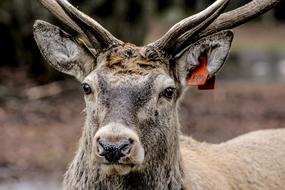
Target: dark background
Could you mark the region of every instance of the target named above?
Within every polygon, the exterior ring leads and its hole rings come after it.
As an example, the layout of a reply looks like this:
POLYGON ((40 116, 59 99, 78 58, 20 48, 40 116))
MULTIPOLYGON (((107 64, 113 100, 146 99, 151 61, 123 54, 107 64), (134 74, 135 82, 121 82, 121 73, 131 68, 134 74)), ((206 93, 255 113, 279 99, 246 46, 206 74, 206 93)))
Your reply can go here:
MULTIPOLYGON (((63 25, 35 0, 0 0, 0 157, 0 190, 13 189, 59 189, 61 178, 69 162, 73 157, 84 121, 84 103, 79 83, 67 76, 61 74, 49 67, 42 58, 33 39, 32 26, 36 19, 42 19, 59 26, 71 33, 70 29, 63 25)), ((194 87, 187 91, 179 109, 183 133, 188 134, 199 140, 217 143, 247 132, 262 129, 283 127, 285 120, 285 90, 284 86, 285 76, 285 2, 268 13, 234 30, 235 38, 229 60, 218 78, 216 91, 198 91, 194 87)), ((208 0, 201 1, 195 0, 80 0, 70 1, 84 12, 90 15, 115 35, 124 41, 142 45, 157 39, 173 25, 180 20, 205 8, 213 2, 208 0)), ((231 1, 228 11, 249 1, 231 1)))

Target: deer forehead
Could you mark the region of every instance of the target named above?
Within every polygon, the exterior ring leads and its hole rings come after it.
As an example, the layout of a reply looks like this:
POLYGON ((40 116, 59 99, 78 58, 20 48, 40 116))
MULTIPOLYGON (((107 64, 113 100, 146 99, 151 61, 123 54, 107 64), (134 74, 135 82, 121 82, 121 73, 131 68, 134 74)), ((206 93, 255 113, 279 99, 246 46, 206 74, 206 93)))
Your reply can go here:
POLYGON ((98 62, 100 68, 105 70, 114 75, 128 74, 131 78, 132 75, 147 75, 155 70, 161 70, 161 69, 166 71, 169 65, 169 57, 164 54, 164 53, 153 47, 138 47, 132 44, 127 43, 117 47, 113 48, 101 56, 101 59, 99 55, 98 62))

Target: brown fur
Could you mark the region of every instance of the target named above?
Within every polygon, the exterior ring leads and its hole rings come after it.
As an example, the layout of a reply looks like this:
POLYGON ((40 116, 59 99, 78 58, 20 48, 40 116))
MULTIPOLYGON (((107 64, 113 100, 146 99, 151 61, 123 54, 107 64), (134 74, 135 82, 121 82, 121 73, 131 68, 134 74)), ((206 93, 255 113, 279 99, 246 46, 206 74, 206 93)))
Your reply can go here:
POLYGON ((107 56, 106 62, 105 66, 110 69, 115 73, 113 74, 124 74, 122 73, 133 74, 146 75, 148 74, 150 70, 161 67, 161 64, 168 64, 168 61, 164 61, 165 57, 162 53, 155 49, 151 47, 141 48, 136 46, 128 43, 113 49, 107 56))
POLYGON ((284 188, 285 182, 285 149, 284 142, 285 130, 283 129, 275 130, 264 130, 246 134, 224 143, 213 145, 205 143, 199 143, 188 137, 182 137, 181 144, 181 150, 185 171, 185 181, 190 190, 230 190, 234 189, 253 190, 280 190, 284 188))

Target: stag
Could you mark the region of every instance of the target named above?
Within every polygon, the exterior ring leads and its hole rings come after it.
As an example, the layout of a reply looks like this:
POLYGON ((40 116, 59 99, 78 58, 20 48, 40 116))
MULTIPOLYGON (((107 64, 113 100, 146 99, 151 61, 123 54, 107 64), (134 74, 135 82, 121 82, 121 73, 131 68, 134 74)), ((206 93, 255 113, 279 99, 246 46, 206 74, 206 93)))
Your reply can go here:
POLYGON ((176 24, 165 34, 159 39, 141 48, 130 43, 125 43, 116 38, 99 24, 73 6, 67 0, 40 0, 41 3, 57 17, 80 35, 82 39, 74 37, 55 26, 43 21, 36 21, 34 25, 34 36, 41 52, 49 64, 59 71, 76 77, 82 84, 86 106, 86 119, 78 151, 67 172, 64 179, 64 189, 68 190, 91 189, 130 190, 134 189, 141 190, 163 190, 167 189, 176 190, 235 190, 239 189, 254 190, 280 190, 285 188, 285 130, 266 130, 250 133, 220 144, 213 144, 201 143, 180 134, 180 128, 177 116, 177 103, 193 74, 204 63, 207 71, 206 80, 213 78, 225 63, 234 34, 229 30, 242 24, 274 7, 280 0, 254 0, 240 8, 221 14, 230 0, 218 0, 201 12, 185 19, 176 24))

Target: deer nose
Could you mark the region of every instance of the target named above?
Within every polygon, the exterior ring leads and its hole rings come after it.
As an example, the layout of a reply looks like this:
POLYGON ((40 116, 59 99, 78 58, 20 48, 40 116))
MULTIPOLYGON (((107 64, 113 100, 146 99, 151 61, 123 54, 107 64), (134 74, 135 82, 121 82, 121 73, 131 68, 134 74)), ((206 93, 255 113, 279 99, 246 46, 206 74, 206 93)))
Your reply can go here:
POLYGON ((110 142, 106 140, 98 140, 98 148, 97 150, 99 155, 105 158, 108 162, 112 163, 117 162, 123 157, 125 157, 129 154, 132 147, 133 140, 129 139, 128 140, 124 140, 117 142, 110 142))

